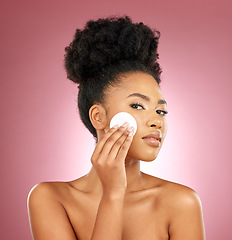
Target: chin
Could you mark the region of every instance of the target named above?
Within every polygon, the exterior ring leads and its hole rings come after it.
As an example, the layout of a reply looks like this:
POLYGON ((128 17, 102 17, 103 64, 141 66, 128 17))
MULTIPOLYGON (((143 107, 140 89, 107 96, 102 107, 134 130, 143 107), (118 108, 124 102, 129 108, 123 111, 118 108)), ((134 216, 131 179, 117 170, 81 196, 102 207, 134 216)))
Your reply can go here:
POLYGON ((147 146, 149 145, 142 143, 144 142, 137 144, 136 142, 132 142, 131 146, 128 152, 128 156, 134 159, 137 159, 143 161, 149 162, 154 161, 157 157, 162 145, 161 146, 161 143, 159 147, 155 147, 147 146))

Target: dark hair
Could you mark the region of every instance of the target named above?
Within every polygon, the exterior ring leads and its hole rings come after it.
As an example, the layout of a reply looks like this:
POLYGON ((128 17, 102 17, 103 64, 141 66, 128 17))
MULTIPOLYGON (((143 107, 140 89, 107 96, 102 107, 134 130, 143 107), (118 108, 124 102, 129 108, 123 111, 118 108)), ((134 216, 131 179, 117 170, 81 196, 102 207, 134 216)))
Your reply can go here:
POLYGON ((95 21, 89 20, 86 24, 83 30, 77 29, 73 41, 65 49, 65 68, 67 72, 67 77, 74 82, 79 84, 78 103, 79 113, 82 121, 96 139, 98 135, 89 118, 89 110, 93 104, 98 103, 104 104, 104 94, 107 87, 116 83, 119 79, 120 74, 130 72, 140 71, 151 74, 159 85, 161 70, 157 60, 159 56, 157 52, 158 42, 160 36, 160 32, 156 30, 152 30, 141 22, 133 24, 129 16, 121 17, 116 17, 112 16, 105 19, 101 18, 95 21))

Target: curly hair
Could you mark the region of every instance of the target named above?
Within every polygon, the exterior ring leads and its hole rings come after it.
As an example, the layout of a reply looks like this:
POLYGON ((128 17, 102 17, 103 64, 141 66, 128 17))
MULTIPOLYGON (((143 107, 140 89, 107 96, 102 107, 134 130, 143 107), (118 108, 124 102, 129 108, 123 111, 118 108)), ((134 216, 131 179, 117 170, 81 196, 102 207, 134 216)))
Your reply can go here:
POLYGON ((120 74, 130 72, 141 71, 152 75, 159 85, 161 81, 160 78, 161 70, 157 60, 159 56, 157 52, 158 43, 160 36, 160 32, 156 30, 152 30, 141 22, 133 24, 129 16, 119 17, 112 16, 107 18, 101 18, 95 21, 90 19, 86 24, 83 30, 77 29, 73 40, 65 49, 65 68, 67 73, 67 77, 74 82, 79 84, 78 103, 79 113, 82 121, 96 139, 97 135, 96 130, 91 123, 89 116, 89 110, 93 104, 98 103, 104 104, 104 98, 105 90, 111 85, 115 84, 119 80, 120 74))

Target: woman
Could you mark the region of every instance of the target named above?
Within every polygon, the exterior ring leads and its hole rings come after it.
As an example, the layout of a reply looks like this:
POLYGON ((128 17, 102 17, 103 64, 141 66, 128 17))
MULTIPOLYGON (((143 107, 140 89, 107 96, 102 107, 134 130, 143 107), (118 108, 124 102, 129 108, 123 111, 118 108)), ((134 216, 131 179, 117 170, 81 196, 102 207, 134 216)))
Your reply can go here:
POLYGON ((113 17, 88 22, 83 30, 77 29, 73 42, 66 48, 65 63, 68 78, 79 85, 78 104, 81 119, 86 126, 96 139, 96 146, 91 158, 92 167, 89 173, 75 180, 68 182, 46 182, 36 185, 31 191, 28 198, 28 208, 32 233, 35 240, 55 239, 78 240, 165 240, 204 240, 204 227, 200 200, 194 190, 185 186, 158 178, 144 173, 140 171, 140 161, 150 162, 156 159, 165 138, 167 127, 165 116, 167 114, 166 103, 159 86, 161 70, 157 61, 158 57, 157 49, 160 33, 141 23, 132 23, 130 17, 126 16, 121 18, 113 17), (110 128, 110 119, 119 112, 126 112, 131 114, 136 120, 138 127, 136 134, 132 128, 128 128, 127 122, 123 126, 110 128))

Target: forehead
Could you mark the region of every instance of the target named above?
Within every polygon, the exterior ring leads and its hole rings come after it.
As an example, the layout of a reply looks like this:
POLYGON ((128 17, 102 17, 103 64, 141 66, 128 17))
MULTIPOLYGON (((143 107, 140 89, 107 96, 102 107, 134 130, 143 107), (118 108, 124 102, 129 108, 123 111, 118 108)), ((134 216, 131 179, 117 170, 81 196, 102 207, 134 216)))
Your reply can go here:
POLYGON ((116 98, 118 97, 123 98, 133 93, 140 93, 145 95, 156 100, 157 99, 163 98, 163 95, 161 90, 158 84, 152 75, 146 73, 140 72, 134 72, 132 73, 126 73, 121 75, 119 79, 119 83, 115 86, 109 89, 109 93, 108 97, 112 98, 116 98))

